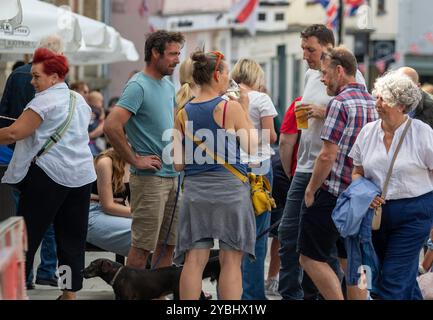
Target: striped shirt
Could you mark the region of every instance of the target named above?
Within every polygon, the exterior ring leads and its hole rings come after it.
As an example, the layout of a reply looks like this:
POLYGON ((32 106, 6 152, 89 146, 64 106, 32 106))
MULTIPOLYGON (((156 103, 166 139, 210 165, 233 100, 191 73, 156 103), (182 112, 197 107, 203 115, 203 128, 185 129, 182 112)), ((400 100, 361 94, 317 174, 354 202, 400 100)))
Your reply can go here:
POLYGON ((352 180, 353 160, 348 156, 351 150, 356 141, 357 137, 361 130, 366 124, 378 120, 378 115, 375 106, 375 100, 367 91, 364 85, 354 83, 350 83, 342 88, 339 93, 329 104, 327 110, 327 115, 321 136, 322 140, 338 145, 339 149, 336 160, 329 175, 322 188, 337 197, 346 190, 352 180))

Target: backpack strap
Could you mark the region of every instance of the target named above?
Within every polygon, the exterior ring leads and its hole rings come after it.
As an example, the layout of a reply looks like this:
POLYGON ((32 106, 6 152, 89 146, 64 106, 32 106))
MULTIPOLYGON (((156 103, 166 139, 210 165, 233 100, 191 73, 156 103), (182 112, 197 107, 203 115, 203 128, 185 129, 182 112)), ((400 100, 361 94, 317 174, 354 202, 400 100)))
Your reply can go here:
POLYGON ((37 159, 45 154, 55 145, 62 139, 65 133, 69 127, 71 123, 76 107, 76 98, 75 94, 71 91, 70 92, 70 96, 69 111, 67 119, 64 122, 56 131, 47 141, 42 148, 37 154, 33 160, 34 163, 37 159))

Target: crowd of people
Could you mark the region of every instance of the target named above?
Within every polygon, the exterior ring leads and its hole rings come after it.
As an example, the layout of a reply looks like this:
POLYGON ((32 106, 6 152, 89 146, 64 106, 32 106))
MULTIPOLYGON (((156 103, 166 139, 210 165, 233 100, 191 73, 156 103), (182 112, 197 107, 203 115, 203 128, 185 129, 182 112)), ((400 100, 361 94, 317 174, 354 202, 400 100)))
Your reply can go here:
POLYGON ((301 48, 308 66, 303 94, 288 107, 281 128, 274 128, 278 111, 265 89, 265 74, 259 63, 251 59, 241 59, 231 69, 222 52, 197 51, 181 63, 180 56, 185 39, 181 33, 157 31, 148 36, 145 45, 145 68, 132 73, 120 97, 111 98, 106 108, 103 95, 84 82, 69 83, 66 79, 69 69, 60 38, 53 36, 42 40, 30 63, 16 68, 8 79, 0 105, 0 143, 3 155, 9 155, 8 168, 1 182, 14 187, 18 213, 26 222, 29 242, 26 260, 27 288, 32 289, 34 256, 42 242, 41 261, 36 277, 37 284, 58 286, 56 268, 67 265, 72 276, 70 284, 60 284, 63 300, 76 299, 76 293, 82 289, 86 242, 108 251, 125 256, 129 267, 144 269, 152 253, 151 268, 160 268, 177 264, 183 266, 180 282, 180 299, 199 300, 202 290, 202 274, 217 239, 221 271, 218 281, 218 297, 224 300, 266 300, 268 294, 279 295, 285 300, 369 300, 417 300, 423 298, 417 280, 419 274, 431 271, 433 260, 432 234, 433 220, 433 98, 420 83, 416 70, 406 67, 391 71, 376 80, 370 94, 353 53, 344 47, 336 47, 333 32, 324 25, 311 25, 301 33, 301 48), (271 186, 277 207, 258 211, 252 200, 251 186, 258 181, 271 186), (168 78, 180 63, 180 89, 177 93, 168 78), (354 209, 343 212, 344 222, 335 218, 345 201, 356 203, 354 209), (269 272, 265 278, 265 260, 270 254, 269 272), (361 216, 362 222, 355 226, 351 215, 361 216), (426 256, 420 265, 419 255, 424 248, 426 256), (365 187, 363 192, 350 192, 361 185, 365 187), (342 231, 350 222, 351 234, 342 231), (371 201, 359 201, 368 194, 371 201), (372 249, 365 255, 366 244, 372 249))

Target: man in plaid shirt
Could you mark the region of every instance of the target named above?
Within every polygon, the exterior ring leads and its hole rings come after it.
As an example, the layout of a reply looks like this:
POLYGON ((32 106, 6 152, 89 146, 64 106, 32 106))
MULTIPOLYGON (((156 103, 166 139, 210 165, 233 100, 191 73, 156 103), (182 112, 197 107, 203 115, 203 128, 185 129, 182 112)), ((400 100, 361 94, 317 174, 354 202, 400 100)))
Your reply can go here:
MULTIPOLYGON (((339 234, 332 220, 332 213, 339 195, 350 185, 353 166, 352 160, 348 156, 357 137, 364 125, 378 119, 373 97, 369 94, 364 86, 356 83, 357 61, 353 54, 345 48, 340 47, 331 50, 322 57, 322 81, 327 87, 328 95, 336 97, 328 104, 327 116, 321 137, 324 143, 321 152, 316 161, 314 171, 305 194, 305 207, 302 212, 300 233, 298 250, 301 256, 300 260, 301 264, 313 281, 325 299, 334 300, 343 299, 343 295, 338 277, 327 263, 333 246, 337 243, 340 258, 347 259, 344 247, 339 239, 339 234)), ((358 288, 348 287, 348 298, 363 298, 363 294, 358 288)))

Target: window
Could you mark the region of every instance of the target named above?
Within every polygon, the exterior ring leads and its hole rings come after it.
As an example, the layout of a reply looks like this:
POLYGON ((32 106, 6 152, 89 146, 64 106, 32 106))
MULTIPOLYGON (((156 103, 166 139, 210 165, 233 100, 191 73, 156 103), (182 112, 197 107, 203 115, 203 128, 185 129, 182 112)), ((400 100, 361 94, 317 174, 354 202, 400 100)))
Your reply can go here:
POLYGON ((275 16, 275 21, 284 21, 285 16, 284 13, 276 13, 275 16))
POLYGON ((266 21, 266 13, 259 13, 258 16, 258 20, 261 21, 266 21))
POLYGON ((386 4, 385 0, 378 0, 377 7, 377 15, 382 15, 386 14, 386 4))

